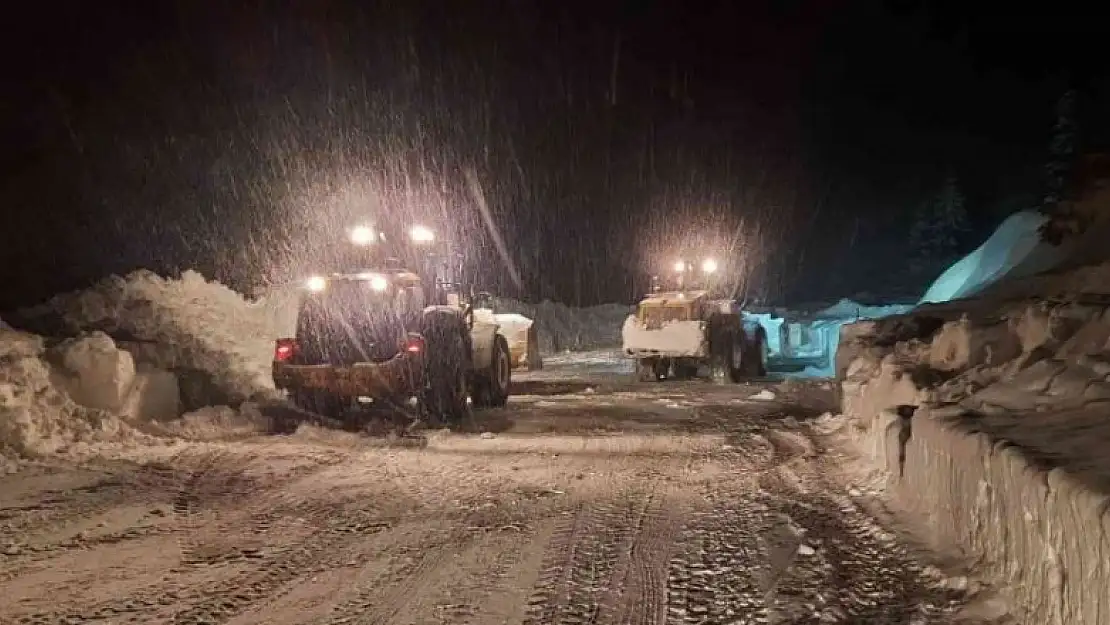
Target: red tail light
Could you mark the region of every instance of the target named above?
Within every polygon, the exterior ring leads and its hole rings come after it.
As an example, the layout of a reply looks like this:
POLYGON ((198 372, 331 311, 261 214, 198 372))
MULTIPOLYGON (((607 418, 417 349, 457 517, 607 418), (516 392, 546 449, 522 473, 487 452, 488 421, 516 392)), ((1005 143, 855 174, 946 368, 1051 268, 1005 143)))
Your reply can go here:
POLYGON ((409 335, 404 344, 404 350, 407 352, 416 354, 424 351, 425 345, 423 338, 418 335, 409 335))
POLYGON ((297 350, 296 340, 289 338, 283 338, 276 341, 274 356, 274 360, 280 362, 286 361, 293 357, 297 350))

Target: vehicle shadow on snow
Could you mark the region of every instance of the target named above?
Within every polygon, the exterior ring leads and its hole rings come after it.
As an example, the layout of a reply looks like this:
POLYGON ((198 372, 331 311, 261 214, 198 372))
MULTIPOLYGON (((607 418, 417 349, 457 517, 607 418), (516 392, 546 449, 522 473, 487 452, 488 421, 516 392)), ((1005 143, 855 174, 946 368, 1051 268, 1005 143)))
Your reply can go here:
POLYGON ((511 385, 511 396, 524 395, 546 396, 576 394, 585 392, 589 389, 597 387, 597 383, 591 383, 583 381, 571 380, 512 380, 511 385))

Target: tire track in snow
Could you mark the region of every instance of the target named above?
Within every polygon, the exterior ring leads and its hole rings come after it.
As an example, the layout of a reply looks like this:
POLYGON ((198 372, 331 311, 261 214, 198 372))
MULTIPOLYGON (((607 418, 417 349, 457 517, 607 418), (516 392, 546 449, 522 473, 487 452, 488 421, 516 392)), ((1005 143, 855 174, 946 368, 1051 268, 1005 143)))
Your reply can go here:
POLYGON ((615 608, 615 597, 621 595, 627 580, 626 568, 630 565, 628 551, 643 529, 643 520, 651 493, 638 489, 603 493, 600 497, 580 504, 560 524, 548 544, 542 569, 529 600, 525 625, 598 622, 615 608))
POLYGON ((606 603, 610 607, 605 613, 605 622, 638 625, 653 625, 664 622, 667 611, 667 593, 668 589, 667 566, 682 524, 682 519, 688 508, 676 489, 660 489, 652 494, 641 510, 633 531, 633 539, 622 554, 622 561, 617 565, 621 581, 611 584, 606 603))

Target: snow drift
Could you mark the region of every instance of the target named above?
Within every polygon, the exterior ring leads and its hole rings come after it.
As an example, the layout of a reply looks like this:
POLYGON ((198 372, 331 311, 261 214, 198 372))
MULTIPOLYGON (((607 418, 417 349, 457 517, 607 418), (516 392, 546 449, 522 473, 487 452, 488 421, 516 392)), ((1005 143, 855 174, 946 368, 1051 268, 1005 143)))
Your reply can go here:
POLYGON ((1020 211, 1006 219, 981 246, 946 270, 927 290, 920 303, 937 303, 975 296, 1027 297, 1035 295, 1055 295, 1062 292, 1110 294, 1110 281, 1104 279, 1110 272, 1094 268, 1110 261, 1110 216, 1100 215, 1081 235, 1073 237, 1058 245, 1042 242, 1039 230, 1048 219, 1037 211, 1020 211), (1077 271, 1084 278, 1075 280, 1077 271), (1058 274, 1045 276, 1046 272, 1058 274))

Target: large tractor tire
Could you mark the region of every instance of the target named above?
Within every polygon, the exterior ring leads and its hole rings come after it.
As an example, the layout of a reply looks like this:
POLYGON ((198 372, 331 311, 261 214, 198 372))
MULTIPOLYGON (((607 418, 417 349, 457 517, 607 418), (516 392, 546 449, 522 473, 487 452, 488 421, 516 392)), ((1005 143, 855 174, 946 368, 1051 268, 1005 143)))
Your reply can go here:
POLYGON ((495 335, 490 364, 485 371, 475 371, 471 388, 471 396, 474 406, 479 408, 502 407, 506 405, 510 393, 512 360, 508 344, 505 338, 501 334, 495 335))
POLYGON ((467 401, 470 354, 469 335, 463 322, 457 315, 439 312, 425 316, 422 333, 425 341, 426 376, 427 384, 419 399, 425 421, 430 425, 458 425, 469 414, 467 401))
POLYGON ((721 314, 710 317, 707 330, 709 341, 709 359, 710 379, 716 383, 737 382, 737 370, 741 365, 737 358, 742 356, 742 350, 738 350, 737 345, 741 342, 742 330, 736 318, 726 315, 721 314))
POLYGON ((761 325, 745 343, 744 364, 744 372, 748 377, 757 378, 762 378, 767 376, 767 359, 768 349, 766 332, 761 325))

